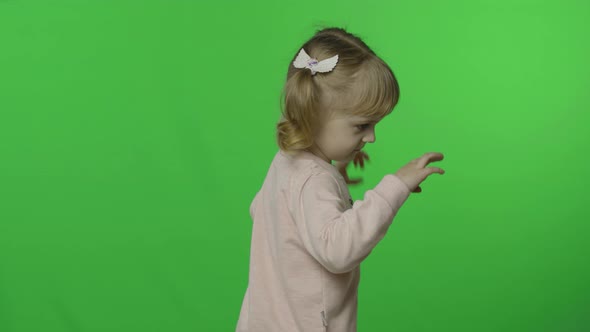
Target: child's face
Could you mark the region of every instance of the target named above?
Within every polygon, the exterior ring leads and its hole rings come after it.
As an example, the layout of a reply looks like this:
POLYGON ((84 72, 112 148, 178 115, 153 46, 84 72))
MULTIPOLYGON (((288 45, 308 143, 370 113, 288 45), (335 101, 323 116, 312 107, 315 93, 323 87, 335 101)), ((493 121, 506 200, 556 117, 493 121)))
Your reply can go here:
POLYGON ((344 162, 352 160, 357 153, 363 148, 366 143, 373 143, 375 140, 375 127, 379 120, 365 117, 345 115, 345 116, 334 117, 325 121, 320 128, 315 138, 314 145, 309 150, 329 163, 333 160, 344 162))

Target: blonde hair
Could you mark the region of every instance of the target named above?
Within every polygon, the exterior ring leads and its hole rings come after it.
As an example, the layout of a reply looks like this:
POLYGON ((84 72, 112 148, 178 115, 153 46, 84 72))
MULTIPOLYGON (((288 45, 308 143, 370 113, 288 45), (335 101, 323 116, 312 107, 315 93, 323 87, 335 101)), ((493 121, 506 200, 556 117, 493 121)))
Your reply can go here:
POLYGON ((400 93, 398 83, 393 72, 387 64, 381 59, 358 37, 341 28, 331 27, 319 30, 302 47, 310 57, 320 61, 338 54, 338 62, 332 71, 325 73, 318 72, 314 76, 308 68, 295 68, 292 64, 301 48, 299 48, 289 64, 286 82, 281 93, 281 119, 277 125, 277 142, 281 150, 291 153, 312 147, 314 135, 319 128, 320 123, 336 114, 368 117, 377 122, 391 112, 398 101, 400 93))

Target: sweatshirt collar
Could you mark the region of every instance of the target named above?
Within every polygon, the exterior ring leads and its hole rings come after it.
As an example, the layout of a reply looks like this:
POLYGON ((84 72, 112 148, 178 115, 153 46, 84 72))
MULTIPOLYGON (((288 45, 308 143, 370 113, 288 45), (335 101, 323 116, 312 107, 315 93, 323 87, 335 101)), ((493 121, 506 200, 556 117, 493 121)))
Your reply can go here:
POLYGON ((343 180, 342 176, 338 170, 335 165, 327 162, 320 157, 308 151, 302 150, 299 151, 291 157, 292 156, 288 155, 283 151, 279 149, 279 153, 284 156, 289 158, 302 159, 311 160, 315 162, 331 173, 335 177, 343 180))

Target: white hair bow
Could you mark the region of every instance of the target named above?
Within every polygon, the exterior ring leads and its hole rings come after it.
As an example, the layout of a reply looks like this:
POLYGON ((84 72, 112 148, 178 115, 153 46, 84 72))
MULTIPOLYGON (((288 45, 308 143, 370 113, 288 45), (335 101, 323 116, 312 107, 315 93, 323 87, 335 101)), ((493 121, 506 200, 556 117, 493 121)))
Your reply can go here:
POLYGON ((314 76, 316 72, 328 72, 332 71, 338 61, 338 55, 335 55, 332 57, 318 62, 318 60, 309 56, 303 48, 302 48, 293 63, 294 67, 299 68, 309 68, 314 76))

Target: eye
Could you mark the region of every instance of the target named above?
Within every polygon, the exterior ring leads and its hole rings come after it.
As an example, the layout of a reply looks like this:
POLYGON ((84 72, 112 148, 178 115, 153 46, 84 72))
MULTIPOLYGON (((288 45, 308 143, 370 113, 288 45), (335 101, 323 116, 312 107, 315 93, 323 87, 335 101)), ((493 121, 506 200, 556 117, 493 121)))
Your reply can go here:
POLYGON ((365 129, 369 126, 371 125, 369 124, 364 124, 360 125, 355 126, 360 130, 361 130, 361 131, 365 129))

